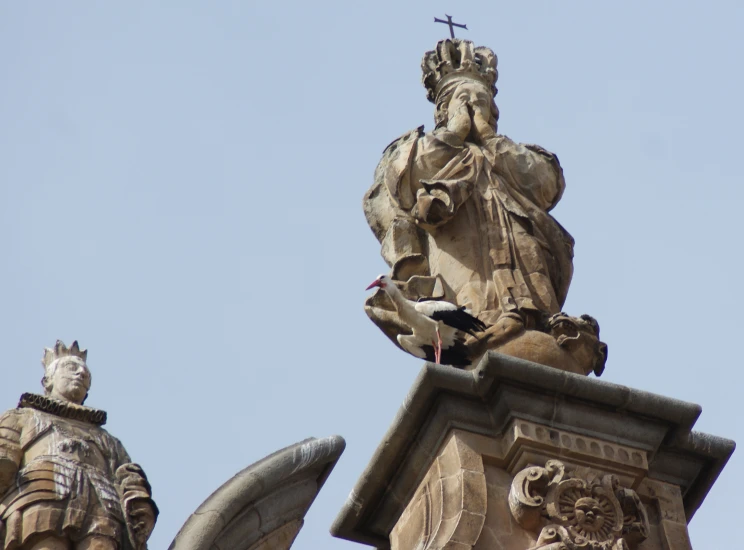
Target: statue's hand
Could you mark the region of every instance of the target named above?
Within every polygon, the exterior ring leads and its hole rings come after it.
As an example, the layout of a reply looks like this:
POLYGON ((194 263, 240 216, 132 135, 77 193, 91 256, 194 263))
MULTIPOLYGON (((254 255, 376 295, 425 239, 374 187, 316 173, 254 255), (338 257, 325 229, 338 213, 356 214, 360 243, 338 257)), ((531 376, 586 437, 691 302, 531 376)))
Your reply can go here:
POLYGON ((419 189, 417 193, 417 200, 412 212, 414 218, 419 221, 431 225, 438 225, 448 220, 452 216, 445 202, 446 197, 438 198, 424 189, 419 189))
POLYGON ((156 516, 151 504, 147 499, 133 499, 128 502, 126 511, 127 521, 130 525, 132 534, 135 540, 133 542, 137 548, 144 548, 154 528, 156 520, 156 516))
POLYGON ((494 138, 496 134, 494 128, 489 123, 487 116, 484 116, 482 109, 474 108, 472 121, 478 138, 480 138, 480 142, 484 143, 488 140, 494 138))
POLYGON ((459 101, 455 107, 453 112, 450 112, 447 123, 447 129, 451 132, 457 135, 460 139, 464 140, 470 132, 472 124, 470 114, 467 103, 464 101, 459 101))

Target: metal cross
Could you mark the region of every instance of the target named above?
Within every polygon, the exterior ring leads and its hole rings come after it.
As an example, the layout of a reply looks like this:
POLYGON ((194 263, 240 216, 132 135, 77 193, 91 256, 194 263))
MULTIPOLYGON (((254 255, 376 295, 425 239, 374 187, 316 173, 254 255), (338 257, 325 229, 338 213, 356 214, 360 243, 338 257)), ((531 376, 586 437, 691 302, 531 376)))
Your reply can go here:
POLYGON ((446 24, 450 27, 449 28, 451 34, 451 38, 455 39, 454 27, 462 28, 467 30, 467 26, 464 24, 457 24, 452 21, 452 16, 445 14, 447 18, 447 21, 442 20, 435 17, 433 21, 446 24))

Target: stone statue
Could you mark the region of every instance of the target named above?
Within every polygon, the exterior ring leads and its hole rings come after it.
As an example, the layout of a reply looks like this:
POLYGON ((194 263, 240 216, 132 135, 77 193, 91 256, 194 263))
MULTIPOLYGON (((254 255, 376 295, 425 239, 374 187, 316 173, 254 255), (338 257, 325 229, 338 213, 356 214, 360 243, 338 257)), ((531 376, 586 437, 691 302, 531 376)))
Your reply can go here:
MULTIPOLYGON (((606 358, 606 346, 599 341, 599 325, 589 316, 575 318, 561 313, 572 275, 573 238, 549 213, 561 198, 565 184, 558 158, 538 145, 521 145, 496 132, 499 112, 493 99, 496 93, 497 58, 491 50, 460 39, 440 40, 435 50, 426 53, 422 61, 423 81, 429 100, 435 104, 435 129, 427 134, 421 127, 404 135, 388 146, 376 171, 374 184, 364 197, 364 209, 369 224, 382 246, 382 256, 391 268, 391 277, 409 299, 441 299, 463 306, 489 326, 483 335, 469 338, 468 344, 473 360, 490 349, 575 372, 601 374, 606 358)), ((378 291, 366 303, 366 312, 394 343, 398 334, 409 332, 386 295, 378 291)))
POLYGON ((53 349, 46 349, 42 362, 45 372, 42 382, 46 395, 22 394, 18 407, 0 415, 0 548, 7 550, 143 550, 154 526, 159 511, 151 497, 151 488, 141 467, 133 463, 121 443, 101 427, 106 421, 106 412, 83 406, 91 384, 91 374, 86 364, 87 350, 80 350, 77 341, 68 348, 58 340, 53 349))

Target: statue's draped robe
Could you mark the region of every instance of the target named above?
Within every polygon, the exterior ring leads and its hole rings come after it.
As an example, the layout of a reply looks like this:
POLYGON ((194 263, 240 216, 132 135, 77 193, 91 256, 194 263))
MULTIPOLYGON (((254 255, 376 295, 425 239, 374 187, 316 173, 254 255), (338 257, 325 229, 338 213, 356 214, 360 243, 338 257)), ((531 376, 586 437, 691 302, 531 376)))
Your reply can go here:
MULTIPOLYGON (((503 136, 496 136, 483 145, 465 142, 443 128, 427 135, 420 128, 403 136, 388 147, 378 168, 375 183, 365 198, 365 211, 370 225, 383 246, 383 256, 392 268, 393 279, 410 281, 409 296, 425 294, 441 296, 467 308, 487 323, 494 323, 503 312, 510 312, 537 319, 559 311, 565 300, 572 273, 573 239, 548 213, 560 199, 565 185, 561 169, 556 156, 535 145, 520 145, 503 136), (421 285, 425 280, 438 280, 437 284, 421 285)), ((379 301, 371 300, 367 312, 387 309, 379 301)))

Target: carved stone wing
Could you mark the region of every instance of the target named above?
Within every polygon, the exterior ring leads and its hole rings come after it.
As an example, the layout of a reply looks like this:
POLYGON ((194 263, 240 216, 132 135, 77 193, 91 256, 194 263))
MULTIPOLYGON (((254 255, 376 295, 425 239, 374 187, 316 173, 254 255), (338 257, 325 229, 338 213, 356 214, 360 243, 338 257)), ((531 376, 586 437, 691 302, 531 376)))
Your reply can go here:
POLYGON ((304 517, 345 447, 345 441, 338 435, 320 439, 311 438, 282 449, 241 471, 215 491, 188 519, 171 544, 168 550, 210 550, 217 547, 223 550, 289 550, 303 524, 304 517))

